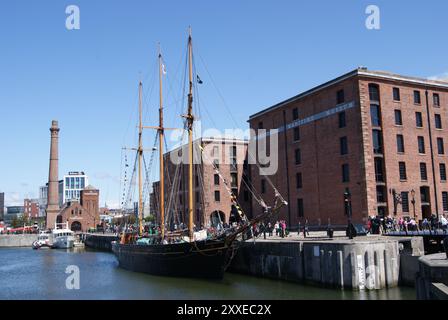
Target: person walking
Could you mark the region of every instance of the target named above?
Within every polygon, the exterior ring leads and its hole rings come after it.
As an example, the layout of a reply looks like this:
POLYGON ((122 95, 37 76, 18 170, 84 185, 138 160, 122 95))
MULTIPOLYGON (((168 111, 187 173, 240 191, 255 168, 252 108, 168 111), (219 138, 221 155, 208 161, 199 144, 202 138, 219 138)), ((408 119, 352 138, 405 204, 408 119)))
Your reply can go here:
POLYGON ((277 220, 274 226, 275 232, 276 232, 276 236, 279 236, 279 223, 277 220))
POLYGON ((310 235, 309 234, 308 220, 305 221, 304 230, 304 236, 305 238, 310 235))
POLYGON ((286 224, 284 220, 282 221, 281 222, 281 234, 282 238, 285 238, 286 230, 286 224))
POLYGON ((273 235, 272 225, 270 221, 268 224, 268 229, 269 237, 272 237, 273 235))
POLYGON ((447 231, 448 225, 448 221, 445 217, 445 215, 441 215, 440 220, 440 224, 443 231, 445 234, 447 231))

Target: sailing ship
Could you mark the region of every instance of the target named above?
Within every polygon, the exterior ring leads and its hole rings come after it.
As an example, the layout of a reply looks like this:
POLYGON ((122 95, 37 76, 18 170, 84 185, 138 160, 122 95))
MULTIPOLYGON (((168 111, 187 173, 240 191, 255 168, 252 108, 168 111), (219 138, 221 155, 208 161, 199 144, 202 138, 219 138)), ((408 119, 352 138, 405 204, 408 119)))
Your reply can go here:
MULTIPOLYGON (((238 210, 241 222, 237 225, 214 237, 210 238, 202 232, 195 232, 193 221, 194 204, 193 199, 193 126, 194 122, 193 107, 193 77, 192 38, 190 29, 188 40, 188 62, 189 82, 188 105, 187 114, 183 116, 185 120, 185 128, 188 133, 188 228, 184 235, 183 230, 175 232, 167 232, 165 224, 165 207, 163 140, 165 130, 163 122, 162 75, 164 73, 160 48, 158 57, 159 65, 159 86, 160 90, 159 123, 158 127, 145 127, 157 130, 159 141, 159 163, 160 185, 159 190, 160 234, 155 236, 142 238, 143 229, 142 170, 142 158, 143 154, 142 137, 143 128, 142 121, 142 83, 139 84, 139 144, 137 150, 138 159, 139 197, 138 205, 139 225, 139 235, 123 232, 119 241, 112 242, 112 250, 116 256, 120 267, 128 270, 162 276, 209 278, 221 279, 237 248, 237 237, 251 230, 253 225, 262 221, 279 211, 281 207, 287 204, 275 188, 276 199, 273 206, 269 207, 262 202, 264 213, 249 221, 244 213, 238 210)), ((236 197, 229 191, 232 201, 236 201, 236 197)), ((216 171, 220 170, 215 166, 216 171)))

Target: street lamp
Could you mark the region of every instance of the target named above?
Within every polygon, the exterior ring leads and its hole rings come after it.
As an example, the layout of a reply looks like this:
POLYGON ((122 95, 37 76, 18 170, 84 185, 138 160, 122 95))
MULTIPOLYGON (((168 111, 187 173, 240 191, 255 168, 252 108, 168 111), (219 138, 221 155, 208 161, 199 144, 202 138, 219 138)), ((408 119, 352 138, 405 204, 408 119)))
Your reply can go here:
POLYGON ((412 199, 411 202, 413 206, 413 210, 414 218, 417 222, 415 208, 415 190, 413 189, 410 191, 412 199))
POLYGON ((348 188, 346 188, 346 190, 344 193, 344 202, 347 210, 348 220, 348 233, 349 239, 353 239, 352 224, 351 198, 351 194, 348 188))
POLYGON ((400 204, 402 202, 401 195, 398 194, 395 189, 392 189, 392 193, 394 205, 394 215, 397 215, 397 208, 398 204, 400 204))

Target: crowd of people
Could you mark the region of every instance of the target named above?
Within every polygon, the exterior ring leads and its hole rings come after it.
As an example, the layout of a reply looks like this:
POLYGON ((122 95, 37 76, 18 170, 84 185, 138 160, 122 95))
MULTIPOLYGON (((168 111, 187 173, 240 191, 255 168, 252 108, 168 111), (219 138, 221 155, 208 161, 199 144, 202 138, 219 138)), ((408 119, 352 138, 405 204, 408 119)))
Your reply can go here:
POLYGON ((403 217, 397 218, 389 216, 388 217, 374 216, 369 217, 367 224, 367 229, 370 234, 382 234, 387 233, 393 231, 403 231, 407 232, 409 231, 432 230, 436 230, 440 229, 447 233, 448 229, 448 220, 446 214, 440 215, 438 219, 437 216, 433 214, 429 219, 425 217, 422 221, 418 221, 411 217, 403 217))

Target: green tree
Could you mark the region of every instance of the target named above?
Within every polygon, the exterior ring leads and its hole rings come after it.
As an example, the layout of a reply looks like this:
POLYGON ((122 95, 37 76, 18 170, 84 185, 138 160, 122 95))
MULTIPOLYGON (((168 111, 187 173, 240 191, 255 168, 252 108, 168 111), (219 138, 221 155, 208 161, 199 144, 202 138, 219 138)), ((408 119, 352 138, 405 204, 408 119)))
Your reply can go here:
POLYGON ((146 222, 155 222, 155 216, 153 215, 149 215, 145 217, 144 220, 146 222))
POLYGON ((14 216, 11 222, 12 229, 13 228, 15 228, 19 227, 20 223, 19 225, 19 220, 17 216, 14 216))

